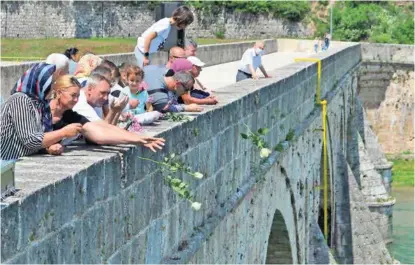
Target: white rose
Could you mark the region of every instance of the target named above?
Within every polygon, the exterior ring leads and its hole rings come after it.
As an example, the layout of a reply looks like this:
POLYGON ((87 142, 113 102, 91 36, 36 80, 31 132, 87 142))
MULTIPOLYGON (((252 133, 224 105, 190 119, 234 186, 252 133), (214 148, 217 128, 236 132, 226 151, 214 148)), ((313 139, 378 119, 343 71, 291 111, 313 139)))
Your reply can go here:
POLYGON ((260 151, 260 157, 263 158, 267 158, 272 152, 270 149, 266 148, 262 148, 260 151))
POLYGON ((201 206, 201 203, 197 202, 193 202, 191 206, 193 209, 197 211, 200 210, 201 206))
POLYGON ((193 176, 198 179, 202 179, 203 178, 203 174, 199 172, 195 172, 193 176))

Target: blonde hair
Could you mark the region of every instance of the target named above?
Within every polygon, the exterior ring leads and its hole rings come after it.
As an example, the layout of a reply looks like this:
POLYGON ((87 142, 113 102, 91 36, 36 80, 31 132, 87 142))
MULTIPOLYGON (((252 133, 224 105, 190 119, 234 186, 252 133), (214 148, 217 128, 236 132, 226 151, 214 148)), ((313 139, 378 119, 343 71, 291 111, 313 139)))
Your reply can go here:
POLYGON ((88 54, 83 56, 82 56, 77 65, 74 75, 78 78, 86 77, 90 76, 92 72, 96 67, 102 63, 102 59, 98 56, 92 54, 88 54))
POLYGON ((57 79, 54 83, 52 91, 52 98, 56 98, 57 91, 58 92, 62 92, 69 88, 70 87, 77 86, 75 87, 81 88, 81 84, 79 82, 74 76, 70 75, 64 75, 57 78, 57 79))

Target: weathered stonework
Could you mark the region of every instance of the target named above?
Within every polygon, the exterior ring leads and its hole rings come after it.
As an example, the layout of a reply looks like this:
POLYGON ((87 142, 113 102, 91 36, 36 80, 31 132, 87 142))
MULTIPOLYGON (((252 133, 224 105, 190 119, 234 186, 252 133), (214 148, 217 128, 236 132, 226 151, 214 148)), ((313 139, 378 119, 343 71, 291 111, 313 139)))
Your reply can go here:
POLYGON ((363 260, 372 263, 392 262, 360 191, 351 186, 347 192, 341 187, 355 177, 347 167, 346 159, 351 155, 359 156, 358 149, 348 149, 349 131, 364 130, 357 127, 349 128, 349 120, 356 106, 357 85, 356 76, 361 57, 359 44, 346 43, 342 46, 314 56, 322 60, 323 73, 321 98, 327 100, 328 148, 330 187, 330 245, 333 253, 328 253, 328 247, 321 240, 321 224, 316 225, 321 210, 322 160, 321 107, 315 105, 317 67, 315 63, 294 63, 271 72, 273 78, 239 82, 216 91, 220 104, 207 107, 202 114, 192 114, 193 120, 185 123, 167 122, 145 128, 155 135, 168 139, 164 152, 154 153, 144 148, 127 145, 95 147, 82 145, 69 147, 64 156, 33 156, 24 158, 16 164, 17 185, 21 190, 13 197, 8 198, 2 212, 2 263, 52 263, 265 263, 274 262, 311 263, 315 249, 321 251, 325 261, 331 257, 339 261, 350 260, 348 241, 353 236, 353 262, 363 260), (198 182, 185 175, 181 176, 191 184, 196 200, 203 204, 200 211, 191 210, 189 202, 179 199, 163 182, 163 176, 156 164, 142 160, 138 156, 160 160, 169 152, 176 153, 191 166, 204 174, 205 178, 198 182), (250 142, 241 139, 240 133, 246 131, 245 123, 253 130, 265 127, 270 128, 265 140, 273 147, 280 143, 283 148, 261 163, 258 151, 250 142), (353 214, 354 202, 367 209, 358 215, 353 214), (287 133, 294 131, 294 138, 287 140, 287 133), (370 228, 361 233, 364 224, 370 228))
MULTIPOLYGON (((6 1, 1 3, 1 38, 50 38, 54 37, 63 38, 118 37, 137 37, 155 22, 155 13, 153 5, 138 1, 6 1)), ((195 15, 195 21, 188 29, 188 34, 195 37, 215 37, 215 33, 223 31, 225 37, 238 39, 288 37, 310 37, 314 32, 301 23, 297 23, 275 18, 269 15, 261 15, 243 14, 236 12, 230 12, 222 8, 213 12, 205 13, 193 10, 195 15)))
MULTIPOLYGON (((387 153, 397 154, 413 150, 414 120, 414 64, 413 57, 414 45, 368 44, 362 44, 362 64, 359 76, 359 95, 361 99, 371 127, 382 147, 383 151, 387 153)), ((381 166, 378 168, 385 168, 381 166)))

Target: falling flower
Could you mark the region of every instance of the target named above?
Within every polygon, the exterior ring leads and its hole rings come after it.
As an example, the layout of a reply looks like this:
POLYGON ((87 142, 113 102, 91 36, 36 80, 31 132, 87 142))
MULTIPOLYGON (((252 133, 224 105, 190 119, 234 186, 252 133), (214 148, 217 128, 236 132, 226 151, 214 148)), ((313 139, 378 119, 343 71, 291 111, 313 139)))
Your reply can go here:
POLYGON ((193 202, 191 206, 193 209, 197 211, 200 210, 201 206, 201 203, 197 202, 193 202))
POLYGON ((203 178, 203 174, 199 172, 195 172, 193 175, 194 177, 198 179, 202 179, 203 178))
POLYGON ((272 152, 270 149, 266 148, 262 148, 260 151, 260 157, 263 158, 267 158, 272 152))

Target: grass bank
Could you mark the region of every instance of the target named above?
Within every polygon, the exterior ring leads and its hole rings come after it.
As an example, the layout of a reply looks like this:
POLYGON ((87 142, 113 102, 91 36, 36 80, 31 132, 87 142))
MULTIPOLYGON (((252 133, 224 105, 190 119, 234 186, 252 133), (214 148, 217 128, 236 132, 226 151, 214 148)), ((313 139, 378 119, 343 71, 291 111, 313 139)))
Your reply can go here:
MULTIPOLYGON (((50 53, 63 53, 67 48, 76 47, 83 52, 92 52, 96 54, 103 54, 120 53, 133 52, 136 42, 136 38, 101 38, 79 39, 69 39, 52 38, 48 39, 1 39, 1 54, 2 60, 7 61, 37 60, 46 58, 50 53)), ((246 41, 248 40, 232 39, 199 38, 194 40, 200 45, 236 42, 246 41)))
POLYGON ((400 155, 388 155, 388 159, 393 163, 392 173, 393 177, 393 182, 392 187, 414 187, 414 159, 413 154, 402 154, 400 155))

